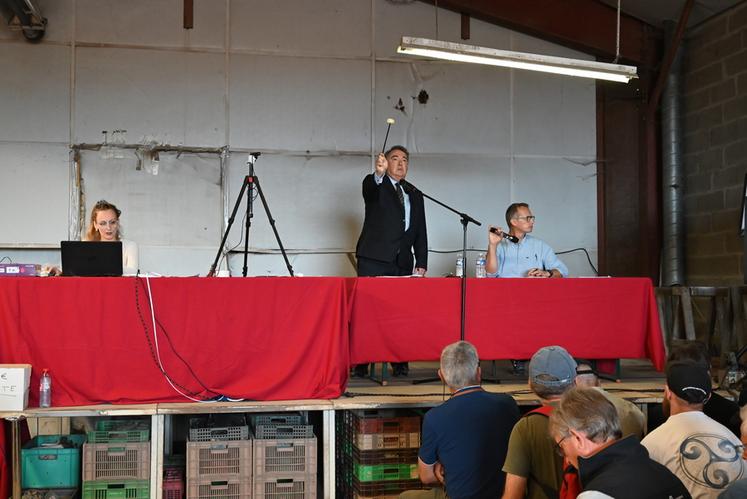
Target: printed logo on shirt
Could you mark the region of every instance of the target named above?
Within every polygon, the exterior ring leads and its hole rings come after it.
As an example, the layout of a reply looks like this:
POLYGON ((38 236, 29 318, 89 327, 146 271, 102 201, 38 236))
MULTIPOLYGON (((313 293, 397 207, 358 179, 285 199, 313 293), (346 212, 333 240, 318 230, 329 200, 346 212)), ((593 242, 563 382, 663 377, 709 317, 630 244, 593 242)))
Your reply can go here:
POLYGON ((744 470, 744 464, 742 460, 742 454, 743 446, 736 444, 720 435, 708 434, 695 434, 685 439, 680 446, 679 451, 680 455, 679 464, 685 475, 693 481, 702 486, 715 489, 723 489, 742 477, 744 470))

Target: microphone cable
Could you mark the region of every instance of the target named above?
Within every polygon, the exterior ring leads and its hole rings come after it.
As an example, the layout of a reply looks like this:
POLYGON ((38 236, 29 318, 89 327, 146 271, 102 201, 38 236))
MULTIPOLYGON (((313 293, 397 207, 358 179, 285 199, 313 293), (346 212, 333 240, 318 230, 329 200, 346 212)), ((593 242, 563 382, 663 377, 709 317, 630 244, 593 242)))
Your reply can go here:
POLYGON ((172 378, 163 366, 160 356, 160 350, 157 335, 157 326, 160 327, 167 340, 172 351, 175 355, 187 368, 194 378, 206 392, 213 394, 217 397, 222 397, 222 395, 208 388, 200 379, 189 364, 179 353, 174 346, 169 334, 160 322, 155 315, 150 288, 149 277, 145 277, 146 283, 143 283, 143 278, 138 275, 135 279, 135 300, 138 317, 141 323, 152 358, 156 366, 165 378, 171 387, 178 393, 186 398, 195 402, 205 403, 215 401, 211 398, 208 398, 183 386, 172 378), (153 330, 153 335, 154 341, 151 340, 146 322, 140 304, 139 286, 142 286, 149 304, 153 330), (201 399, 196 397, 204 397, 201 399))

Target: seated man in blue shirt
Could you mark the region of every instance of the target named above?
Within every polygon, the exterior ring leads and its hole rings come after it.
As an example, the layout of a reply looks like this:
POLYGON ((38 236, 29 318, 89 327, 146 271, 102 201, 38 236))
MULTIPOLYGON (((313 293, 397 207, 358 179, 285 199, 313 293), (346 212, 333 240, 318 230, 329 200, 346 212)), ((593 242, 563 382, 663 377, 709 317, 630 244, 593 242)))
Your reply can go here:
MULTIPOLYGON (((499 498, 504 488, 505 476, 502 470, 512 429, 519 417, 518 406, 511 396, 486 392, 480 387, 481 374, 477 352, 473 344, 463 341, 446 346, 442 352, 438 374, 451 392, 450 398, 439 406, 432 408, 424 417, 418 463, 418 470, 421 481, 426 484, 442 484, 449 499, 499 498)), ((407 491, 400 496, 404 499, 444 498, 444 490, 438 487, 430 490, 407 491)))
POLYGON ((535 217, 526 203, 513 203, 508 207, 505 218, 509 228, 509 233, 517 242, 512 242, 502 236, 503 230, 499 227, 489 231, 489 245, 486 258, 486 270, 490 277, 565 277, 569 274, 566 265, 557 257, 552 248, 543 241, 530 235, 534 227, 535 217))

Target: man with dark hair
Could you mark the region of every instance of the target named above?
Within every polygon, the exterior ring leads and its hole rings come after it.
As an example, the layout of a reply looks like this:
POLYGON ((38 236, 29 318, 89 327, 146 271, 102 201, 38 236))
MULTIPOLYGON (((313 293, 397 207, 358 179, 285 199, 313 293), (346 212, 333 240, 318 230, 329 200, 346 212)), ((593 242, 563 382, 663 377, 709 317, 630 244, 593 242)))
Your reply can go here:
POLYGON ((623 439, 617 410, 603 393, 593 388, 576 387, 569 390, 563 395, 557 408, 550 416, 550 433, 556 445, 556 450, 566 458, 578 471, 583 490, 578 499, 599 499, 604 498, 627 499, 690 498, 690 494, 680 480, 664 466, 650 459, 646 450, 633 435, 623 439))
MULTIPOLYGON (((419 191, 411 189, 409 184, 401 184, 407 175, 409 164, 409 153, 405 147, 396 144, 384 154, 379 154, 376 160, 374 173, 367 175, 362 181, 362 190, 365 206, 365 216, 362 230, 356 247, 357 267, 358 276, 394 276, 425 275, 427 267, 428 253, 427 234, 423 197, 419 191)), ((404 375, 408 373, 408 363, 392 363, 394 376, 404 375)), ((355 368, 354 375, 363 376, 367 375, 367 366, 361 365, 355 368)))
MULTIPOLYGON (((707 402, 704 404, 703 411, 706 415, 730 429, 735 435, 739 436, 741 423, 740 414, 740 406, 735 402, 713 392, 707 402)), ((698 364, 704 367, 710 373, 711 369, 711 365, 707 346, 702 341, 686 340, 674 340, 670 348, 667 362, 684 361, 690 361, 698 364)), ((670 416, 668 413, 663 413, 662 420, 670 416)), ((662 404, 662 412, 665 407, 662 404)))
POLYGON ((706 366, 690 361, 675 361, 668 363, 666 370, 666 384, 664 388, 664 404, 670 415, 666 422, 651 432, 642 440, 642 444, 647 448, 652 459, 664 465, 680 479, 694 498, 715 498, 731 484, 746 475, 747 467, 742 457, 743 447, 738 437, 727 428, 703 414, 703 406, 711 396, 712 389, 710 376, 706 366))
MULTIPOLYGON (((418 460, 418 470, 421 481, 426 484, 443 484, 449 498, 470 499, 494 499, 500 496, 504 488, 505 474, 500 470, 506 456, 509 435, 519 416, 518 406, 510 395, 485 392, 480 386, 481 374, 477 352, 473 345, 463 340, 446 346, 441 353, 439 376, 448 387, 451 394, 450 398, 442 404, 429 410, 423 419, 422 440, 418 460)), ((409 491, 402 494, 403 499, 427 499, 444 497, 444 490, 437 487, 429 490, 409 491)))
POLYGON ((512 430, 507 456, 503 468, 507 475, 503 499, 518 499, 526 497, 533 499, 540 499, 556 497, 560 489, 563 478, 563 461, 553 448, 552 440, 548 438, 548 417, 564 393, 574 386, 577 365, 575 361, 565 349, 559 346, 549 346, 538 350, 529 362, 529 387, 539 397, 542 407, 527 414, 519 420, 512 430))
POLYGON ((497 227, 495 232, 491 231, 495 227, 489 226, 489 244, 486 259, 486 270, 489 276, 496 277, 565 277, 569 274, 566 265, 557 257, 552 248, 543 241, 531 235, 536 220, 527 203, 512 203, 506 211, 506 220, 510 235, 519 240, 515 244, 502 237, 502 228, 497 227))

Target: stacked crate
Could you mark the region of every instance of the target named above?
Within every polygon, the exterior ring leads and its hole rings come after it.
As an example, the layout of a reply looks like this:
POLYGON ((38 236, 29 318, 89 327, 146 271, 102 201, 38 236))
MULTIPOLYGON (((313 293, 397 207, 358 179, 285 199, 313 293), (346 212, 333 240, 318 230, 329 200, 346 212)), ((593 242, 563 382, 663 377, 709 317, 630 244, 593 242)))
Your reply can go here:
POLYGON ((251 497, 252 477, 252 442, 248 426, 244 415, 218 414, 190 419, 189 440, 187 444, 187 499, 203 499, 207 498, 242 499, 251 497))
POLYGON ((162 494, 163 499, 184 499, 185 489, 185 476, 186 456, 173 454, 164 456, 162 494))
POLYGON ((149 497, 150 471, 150 435, 148 423, 142 420, 106 420, 97 422, 96 430, 88 433, 88 442, 83 445, 83 499, 144 499, 149 497))
POLYGON ((24 446, 21 451, 21 485, 23 489, 23 497, 28 499, 49 497, 64 498, 71 498, 76 495, 80 484, 81 445, 86 441, 86 435, 40 435, 35 437, 24 446))
POLYGON ((315 499, 317 490, 317 440, 313 432, 313 426, 305 424, 300 414, 285 413, 281 414, 263 414, 254 416, 253 422, 255 431, 254 450, 254 499, 315 499))
POLYGON ((422 488, 417 469, 418 453, 420 445, 420 416, 410 411, 382 410, 357 410, 353 411, 339 411, 336 415, 337 440, 336 445, 336 486, 338 495, 346 499, 379 498, 395 497, 405 490, 422 488))

